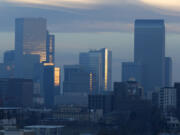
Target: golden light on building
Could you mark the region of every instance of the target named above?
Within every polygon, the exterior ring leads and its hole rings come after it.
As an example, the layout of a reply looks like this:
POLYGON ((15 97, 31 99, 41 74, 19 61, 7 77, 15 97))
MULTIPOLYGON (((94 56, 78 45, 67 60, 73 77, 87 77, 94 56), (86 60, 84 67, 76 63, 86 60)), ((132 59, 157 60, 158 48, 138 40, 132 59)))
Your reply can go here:
POLYGON ((90 91, 94 90, 93 89, 93 85, 92 80, 93 82, 93 76, 91 72, 90 75, 90 91))
POLYGON ((28 53, 24 52, 24 54, 38 55, 40 55, 40 61, 41 63, 45 61, 46 61, 46 52, 44 51, 34 51, 30 53, 28 53))
POLYGON ((53 51, 53 45, 52 47, 53 43, 53 40, 51 36, 50 41, 49 52, 52 53, 53 51))
POLYGON ((55 67, 54 70, 54 86, 60 86, 60 68, 59 67, 55 67))
POLYGON ((49 55, 49 61, 52 62, 53 62, 53 56, 51 55, 49 55))
POLYGON ((54 66, 54 63, 45 63, 42 65, 47 66, 54 66))
POLYGON ((108 91, 108 49, 106 47, 105 52, 105 81, 104 79, 105 83, 104 81, 105 86, 104 86, 106 91, 107 89, 108 91))

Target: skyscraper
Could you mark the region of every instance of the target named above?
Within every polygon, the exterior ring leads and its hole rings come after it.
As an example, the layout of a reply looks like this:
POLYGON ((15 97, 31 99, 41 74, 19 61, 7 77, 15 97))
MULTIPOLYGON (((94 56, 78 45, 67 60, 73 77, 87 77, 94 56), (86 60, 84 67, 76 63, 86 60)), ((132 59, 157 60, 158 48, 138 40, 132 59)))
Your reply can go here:
POLYGON ((47 31, 47 36, 46 51, 46 62, 50 63, 54 63, 55 61, 55 35, 48 34, 50 33, 48 32, 47 31))
POLYGON ((21 74, 22 66, 21 68, 23 56, 26 55, 40 55, 40 62, 46 61, 46 42, 47 34, 46 23, 46 19, 40 18, 19 18, 15 20, 15 73, 16 77, 24 77, 21 74))
POLYGON ((4 63, 7 64, 13 64, 15 59, 15 51, 13 50, 8 50, 10 51, 6 51, 4 54, 4 63))
POLYGON ((108 91, 106 90, 111 90, 112 86, 112 51, 111 51, 106 48, 104 48, 98 51, 101 53, 102 57, 102 78, 103 90, 108 91))
POLYGON ((0 105, 6 107, 31 107, 33 104, 33 81, 29 79, 14 79, 16 78, 10 79, 5 79, 1 78, 0 81, 0 105))
POLYGON ((92 77, 91 79, 95 82, 93 87, 92 91, 95 92, 99 91, 102 87, 102 57, 100 53, 96 51, 91 51, 87 53, 80 53, 79 58, 79 63, 89 75, 90 73, 92 77))
POLYGON ((21 63, 20 67, 21 65, 21 72, 19 73, 19 77, 27 79, 34 79, 35 73, 36 68, 38 68, 37 65, 39 65, 40 57, 39 55, 32 55, 26 54, 28 55, 23 55, 21 63))
POLYGON ((20 55, 29 54, 36 54, 40 55, 40 61, 46 61, 46 31, 47 33, 46 19, 42 18, 18 18, 20 19, 16 19, 15 24, 15 47, 16 53, 20 55))
POLYGON ((43 64, 42 79, 42 86, 43 90, 44 102, 46 107, 51 108, 54 106, 54 98, 55 94, 54 89, 55 91, 54 86, 54 64, 50 63, 45 63, 43 64))
POLYGON ((53 91, 55 91, 55 95, 59 95, 61 93, 60 89, 61 91, 61 68, 57 67, 55 67, 54 70, 54 86, 55 90, 53 91))
POLYGON ((167 87, 171 87, 172 85, 172 58, 170 57, 166 57, 165 60, 165 86, 167 87))
POLYGON ((102 48, 104 49, 96 50, 90 50, 89 52, 81 53, 80 52, 79 59, 79 64, 83 66, 90 75, 91 73, 93 77, 92 79, 96 82, 95 85, 96 89, 94 90, 101 92, 99 91, 104 91, 111 90, 112 76, 112 52, 106 48, 102 48))
POLYGON ((78 65, 65 65, 64 68, 64 74, 63 91, 65 93, 74 93, 89 94, 91 90, 90 87, 91 89, 91 83, 92 83, 90 78, 90 74, 84 70, 84 68, 82 66, 78 65))
POLYGON ((142 64, 143 68, 143 79, 142 84, 145 90, 145 91, 154 90, 155 87, 163 87, 165 83, 165 79, 164 81, 165 75, 165 25, 163 20, 136 20, 135 23, 135 37, 134 41, 135 45, 134 50, 134 62, 142 64))

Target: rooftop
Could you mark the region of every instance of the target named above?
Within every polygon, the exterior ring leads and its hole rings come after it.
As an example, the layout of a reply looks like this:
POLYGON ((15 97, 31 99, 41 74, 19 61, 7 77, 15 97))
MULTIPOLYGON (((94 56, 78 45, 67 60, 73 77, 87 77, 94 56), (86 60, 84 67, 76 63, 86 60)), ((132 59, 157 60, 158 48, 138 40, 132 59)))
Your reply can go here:
POLYGON ((31 126, 27 126, 24 128, 29 129, 33 129, 46 128, 63 128, 65 126, 57 125, 33 125, 31 126))

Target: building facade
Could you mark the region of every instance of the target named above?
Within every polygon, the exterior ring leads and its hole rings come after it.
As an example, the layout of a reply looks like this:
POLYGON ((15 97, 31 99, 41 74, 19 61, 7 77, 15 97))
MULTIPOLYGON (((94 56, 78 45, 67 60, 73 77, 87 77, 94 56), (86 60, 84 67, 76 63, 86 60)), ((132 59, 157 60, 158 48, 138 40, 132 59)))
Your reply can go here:
POLYGON ((19 78, 22 78, 23 76, 22 72, 23 68, 21 65, 23 64, 23 56, 26 55, 39 55, 40 57, 40 62, 46 61, 46 44, 47 32, 46 19, 42 18, 19 18, 15 20, 15 76, 19 78))
POLYGON ((32 126, 26 126, 25 129, 32 130, 35 132, 35 135, 62 135, 63 126, 59 126, 45 125, 36 125, 32 126))
POLYGON ((170 57, 166 57, 165 60, 165 86, 167 87, 171 87, 172 85, 172 58, 170 57))
POLYGON ((134 45, 134 62, 142 64, 143 68, 143 79, 142 84, 145 90, 145 91, 149 91, 153 90, 157 87, 162 88, 165 84, 165 35, 165 25, 163 20, 136 20, 135 22, 134 45))
POLYGON ((138 82, 142 82, 142 78, 143 68, 141 64, 139 64, 132 62, 123 62, 122 65, 122 81, 124 82, 129 80, 132 79, 136 80, 138 82))
POLYGON ((159 94, 159 106, 162 110, 166 111, 172 108, 175 109, 176 109, 177 105, 176 90, 176 88, 172 87, 163 87, 165 88, 161 88, 159 94))
POLYGON ((31 107, 33 104, 33 81, 29 79, 2 79, 4 78, 0 79, 0 102, 1 106, 6 107, 31 107))
POLYGON ((50 63, 45 63, 43 64, 42 75, 42 87, 43 91, 42 89, 44 99, 44 103, 47 108, 52 108, 54 106, 55 94, 54 79, 54 64, 50 63))
POLYGON ((55 35, 48 34, 50 33, 48 32, 47 31, 47 35, 46 50, 46 62, 49 63, 55 63, 55 35))
POLYGON ((82 66, 78 65, 65 65, 64 68, 64 76, 63 89, 63 93, 79 93, 84 94, 82 93, 86 94, 90 93, 90 91, 91 83, 92 83, 90 79, 90 74, 87 72, 86 71, 82 66))
POLYGON ((89 74, 92 74, 92 79, 93 79, 95 83, 96 81, 94 89, 95 93, 96 92, 106 91, 111 90, 112 80, 112 51, 111 51, 106 48, 102 48, 104 49, 96 50, 90 50, 89 52, 81 53, 80 52, 79 59, 79 64, 83 66, 89 74))

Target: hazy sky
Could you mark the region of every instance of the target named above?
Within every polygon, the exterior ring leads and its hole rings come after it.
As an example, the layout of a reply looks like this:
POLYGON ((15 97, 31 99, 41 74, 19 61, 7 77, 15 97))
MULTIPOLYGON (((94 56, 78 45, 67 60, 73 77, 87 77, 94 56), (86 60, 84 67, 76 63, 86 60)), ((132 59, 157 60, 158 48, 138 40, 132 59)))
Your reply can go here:
POLYGON ((164 19, 166 23, 167 38, 166 51, 167 56, 173 57, 174 63, 174 81, 180 81, 179 71, 180 63, 180 52, 179 54, 180 46, 179 47, 180 39, 180 0, 0 0, 0 42, 1 48, 0 52, 2 60, 2 54, 4 50, 10 49, 14 49, 14 19, 20 17, 42 17, 47 18, 49 31, 56 34, 56 61, 57 65, 70 64, 78 62, 78 53, 81 51, 88 51, 88 49, 107 47, 113 50, 113 66, 114 72, 113 80, 121 80, 121 62, 131 60, 133 59, 133 24, 135 19, 147 18, 150 19, 164 19))
POLYGON ((179 26, 180 18, 179 14, 180 10, 180 0, 0 0, 0 19, 1 17, 0 26, 0 31, 13 31, 14 19, 18 17, 44 17, 48 19, 48 26, 51 31, 62 32, 80 32, 109 31, 132 31, 133 23, 136 18, 158 18, 165 19, 167 23, 167 30, 171 32, 180 32, 180 24, 179 26))

